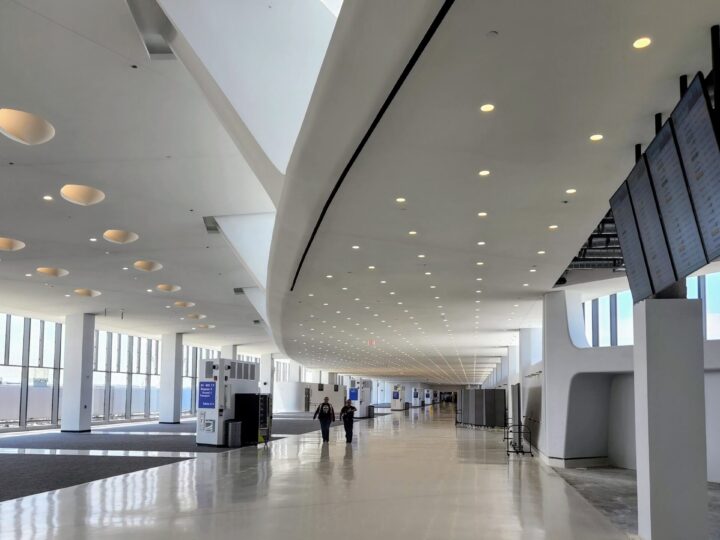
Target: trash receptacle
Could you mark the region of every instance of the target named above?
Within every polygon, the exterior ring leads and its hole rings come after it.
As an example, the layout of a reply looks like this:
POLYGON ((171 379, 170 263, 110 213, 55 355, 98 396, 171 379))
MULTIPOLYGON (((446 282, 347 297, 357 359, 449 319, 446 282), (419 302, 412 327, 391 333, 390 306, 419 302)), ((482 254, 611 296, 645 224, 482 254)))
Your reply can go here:
POLYGON ((370 418, 374 418, 375 414, 375 408, 373 405, 369 405, 367 409, 367 417, 370 418))
POLYGON ((410 404, 409 402, 405 402, 404 405, 404 410, 409 410, 410 408, 410 404))
POLYGON ((227 446, 231 448, 238 448, 242 446, 241 432, 242 422, 240 421, 228 421, 227 424, 228 441, 227 446))

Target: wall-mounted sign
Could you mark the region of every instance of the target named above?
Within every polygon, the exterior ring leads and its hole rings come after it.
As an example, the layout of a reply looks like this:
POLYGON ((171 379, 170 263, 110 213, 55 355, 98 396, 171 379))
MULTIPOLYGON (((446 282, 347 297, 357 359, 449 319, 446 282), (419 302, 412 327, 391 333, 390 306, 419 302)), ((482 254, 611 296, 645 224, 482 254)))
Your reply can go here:
POLYGON ((349 399, 355 401, 356 401, 359 399, 358 394, 358 389, 356 388, 350 388, 349 391, 349 399))
POLYGON ((393 399, 400 399, 400 393, 396 391, 393 391, 392 395, 393 399))

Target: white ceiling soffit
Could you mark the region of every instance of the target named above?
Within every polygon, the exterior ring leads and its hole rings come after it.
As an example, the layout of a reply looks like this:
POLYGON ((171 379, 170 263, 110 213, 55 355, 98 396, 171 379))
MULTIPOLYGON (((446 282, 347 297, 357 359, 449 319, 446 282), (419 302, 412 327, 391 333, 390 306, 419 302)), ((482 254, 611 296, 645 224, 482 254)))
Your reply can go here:
MULTIPOLYGON (((357 131, 356 117, 368 114, 362 107, 344 114, 327 101, 317 101, 324 124, 309 109, 305 142, 302 131, 278 215, 269 276, 269 313, 276 341, 296 361, 364 374, 393 368, 431 374, 439 380, 471 381, 466 372, 476 349, 517 344, 517 328, 539 326, 541 301, 608 208, 608 199, 633 165, 633 145, 653 139, 653 113, 668 113, 678 99, 678 75, 709 68, 709 26, 720 18, 720 5, 714 0, 698 0, 689 11, 684 4, 669 0, 640 0, 630 3, 576 2, 504 3, 457 0, 452 7, 355 162, 324 217, 292 293, 292 278, 325 202, 365 131, 357 131), (633 40, 649 34, 654 43, 644 51, 632 48, 633 40), (333 129, 334 142, 326 138, 334 116, 345 121, 333 129), (599 144, 588 140, 593 133, 605 134, 599 144), (481 105, 494 103, 494 112, 480 112, 481 105), (355 135, 353 145, 342 134, 355 135)), ((392 6, 358 2, 343 6, 315 96, 329 93, 325 83, 335 82, 334 102, 345 104, 348 93, 362 102, 367 87, 342 71, 355 69, 374 82, 362 68, 365 55, 374 53, 373 45, 388 46, 383 21, 392 18, 392 6), (331 63, 341 37, 351 39, 355 49, 344 67, 331 63), (343 18, 361 20, 356 29, 374 28, 372 45, 344 28, 343 18), (348 82, 332 78, 342 73, 348 82)), ((420 6, 405 6, 410 18, 398 27, 415 29, 417 34, 387 34, 409 49, 392 74, 376 53, 372 60, 390 88, 430 24, 417 25, 420 6)), ((430 15, 439 11, 437 3, 423 6, 430 15)))
POLYGON ((215 218, 221 232, 232 247, 248 272, 252 275, 257 285, 264 290, 266 287, 269 256, 273 229, 275 221, 275 212, 267 213, 250 214, 230 216, 219 216, 215 218))
POLYGON ((276 168, 284 175, 337 19, 319 0, 298 0, 290 2, 282 0, 207 0, 200 9, 196 0, 160 0, 160 4, 177 31, 183 36, 228 99, 276 168))
POLYGON ((0 2, 0 106, 30 111, 50 121, 56 128, 56 137, 41 146, 25 146, 0 136, 0 174, 4 188, 0 203, 0 236, 21 239, 27 246, 20 251, 3 253, 0 262, 0 311, 61 321, 67 313, 98 312, 98 327, 154 336, 174 332, 187 332, 186 343, 209 345, 252 342, 257 350, 270 343, 264 326, 252 323, 260 317, 246 297, 232 294, 235 287, 255 287, 254 278, 240 266, 231 247, 218 235, 208 235, 201 216, 274 212, 273 203, 180 62, 150 62, 126 3, 89 0, 27 0, 0 2), (102 190, 107 197, 98 204, 84 207, 65 202, 59 194, 64 184, 84 184, 102 190), (124 245, 105 242, 103 231, 119 228, 137 233, 139 240, 124 245), (180 319, 191 310, 207 315, 203 322, 215 325, 214 329, 192 332, 192 321, 180 319), (164 266, 156 272, 137 271, 132 264, 138 260, 155 260, 164 266), (54 277, 35 272, 40 266, 68 269, 68 276, 54 277), (102 296, 82 298, 72 293, 79 288, 99 290, 102 296), (163 293, 155 288, 160 282, 182 286, 179 292, 163 293), (192 301, 197 305, 190 310, 174 307, 174 301, 192 301))

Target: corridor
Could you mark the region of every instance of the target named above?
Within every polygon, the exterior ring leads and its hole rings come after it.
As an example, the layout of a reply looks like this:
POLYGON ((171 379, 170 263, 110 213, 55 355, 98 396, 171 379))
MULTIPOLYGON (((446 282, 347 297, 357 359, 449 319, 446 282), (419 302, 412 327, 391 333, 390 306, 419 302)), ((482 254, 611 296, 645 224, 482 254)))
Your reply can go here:
POLYGON ((140 538, 145 539, 247 538, 282 539, 452 538, 523 539, 610 539, 626 537, 553 471, 530 457, 506 459, 501 432, 455 429, 451 408, 444 405, 357 422, 354 444, 346 446, 341 426, 331 429, 331 444, 322 445, 319 431, 276 440, 267 448, 250 448, 215 454, 200 454, 193 459, 24 498, 0 503, 0 539, 140 538))

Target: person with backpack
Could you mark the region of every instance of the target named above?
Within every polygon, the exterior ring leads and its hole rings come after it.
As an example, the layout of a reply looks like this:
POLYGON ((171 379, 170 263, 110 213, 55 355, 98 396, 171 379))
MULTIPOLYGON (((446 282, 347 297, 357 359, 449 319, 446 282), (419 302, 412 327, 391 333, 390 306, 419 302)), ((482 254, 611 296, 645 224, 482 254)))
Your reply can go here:
POLYGON ((340 413, 340 417, 343 421, 346 437, 346 441, 349 445, 352 441, 353 433, 353 429, 354 415, 357 410, 352 404, 352 400, 348 399, 345 406, 341 409, 340 413))
POLYGON ((329 430, 331 423, 335 421, 336 419, 334 410, 332 406, 329 402, 329 397, 326 396, 321 404, 317 408, 312 419, 318 418, 320 422, 323 442, 329 442, 329 430))

